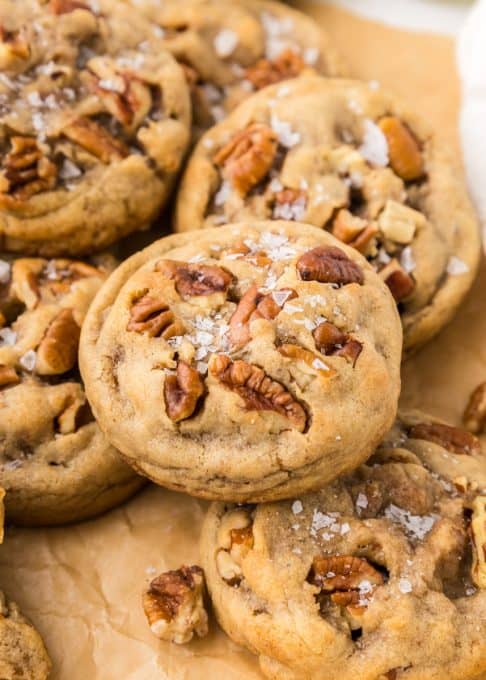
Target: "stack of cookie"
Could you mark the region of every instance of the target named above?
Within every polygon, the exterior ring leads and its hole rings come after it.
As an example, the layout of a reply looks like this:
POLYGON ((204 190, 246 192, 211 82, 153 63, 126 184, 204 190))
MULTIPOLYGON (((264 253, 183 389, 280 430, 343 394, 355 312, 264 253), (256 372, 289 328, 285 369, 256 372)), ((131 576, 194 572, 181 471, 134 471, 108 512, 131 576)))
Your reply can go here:
MULTIPOLYGON (((330 41, 309 18, 279 3, 257 0, 45 0, 0 0, 0 349, 0 486, 5 487, 7 521, 25 525, 55 525, 90 518, 128 499, 146 480, 212 501, 202 533, 200 565, 185 566, 155 578, 143 599, 151 629, 160 637, 180 644, 207 632, 206 584, 219 622, 230 637, 259 656, 263 674, 272 679, 471 680, 486 672, 486 459, 475 436, 417 412, 397 414, 402 357, 432 338, 453 316, 473 282, 480 255, 479 227, 452 156, 426 123, 376 84, 336 78, 346 72, 330 41), (172 194, 170 221, 177 233, 158 240, 157 225, 146 234, 155 242, 120 263, 136 242, 119 240, 155 224, 172 194)), ((0 669, 15 667, 19 646, 33 645, 0 633, 0 669)), ((49 664, 43 651, 42 669, 3 672, 5 678, 46 678, 49 664)))

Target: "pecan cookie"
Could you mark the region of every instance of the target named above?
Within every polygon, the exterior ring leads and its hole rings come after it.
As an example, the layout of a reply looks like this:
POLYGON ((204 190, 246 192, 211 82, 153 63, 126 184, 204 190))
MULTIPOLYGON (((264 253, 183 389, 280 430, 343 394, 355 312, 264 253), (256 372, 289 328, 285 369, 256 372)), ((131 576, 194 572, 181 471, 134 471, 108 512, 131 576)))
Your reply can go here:
MULTIPOLYGON (((17 605, 7 600, 4 594, 0 591, 0 678, 7 680, 47 680, 51 666, 50 660, 40 636, 33 626, 22 616, 17 605)), ((0 544, 3 540, 4 518, 4 506, 3 502, 5 491, 0 488, 0 544)))
POLYGON ((252 93, 268 85, 311 72, 329 76, 339 76, 343 70, 341 61, 328 37, 310 17, 279 3, 263 0, 241 0, 237 2, 216 0, 126 0, 147 16, 158 28, 165 48, 172 53, 184 69, 191 93, 194 113, 194 132, 196 136, 222 119, 237 105, 252 93))
POLYGON ((183 71, 170 54, 164 50, 150 23, 131 9, 114 0, 24 0, 20 3, 9 0, 0 0, 0 248, 11 251, 49 256, 88 253, 97 250, 150 223, 158 214, 167 197, 189 141, 190 99, 183 71))
POLYGON ((176 230, 182 231, 208 227, 250 218, 304 221, 325 229, 366 256, 389 287, 399 306, 404 329, 404 347, 409 350, 425 342, 451 319, 474 279, 480 252, 479 228, 460 176, 449 152, 423 121, 405 109, 389 94, 371 84, 306 77, 268 88, 243 104, 226 120, 203 137, 190 160, 180 188, 177 205, 176 230))
POLYGON ((90 403, 103 431, 136 470, 162 485, 201 497, 236 501, 276 499, 316 487, 361 463, 371 452, 393 421, 399 388, 401 327, 390 292, 363 257, 316 227, 283 222, 248 223, 165 238, 123 263, 102 288, 88 314, 81 336, 80 365, 90 403))
POLYGON ((365 465, 313 494, 280 503, 238 506, 216 502, 210 507, 202 532, 202 560, 215 613, 228 636, 257 654, 266 677, 282 680, 433 680, 471 680, 486 672, 486 565, 483 558, 486 541, 486 460, 474 436, 415 413, 404 415, 365 465))
POLYGON ((63 259, 19 258, 11 262, 0 260, 0 485, 7 490, 6 507, 8 519, 16 523, 30 525, 59 524, 91 517, 122 502, 139 488, 142 482, 121 459, 102 434, 92 416, 77 369, 77 356, 80 328, 90 302, 106 277, 107 271, 103 265, 63 259))

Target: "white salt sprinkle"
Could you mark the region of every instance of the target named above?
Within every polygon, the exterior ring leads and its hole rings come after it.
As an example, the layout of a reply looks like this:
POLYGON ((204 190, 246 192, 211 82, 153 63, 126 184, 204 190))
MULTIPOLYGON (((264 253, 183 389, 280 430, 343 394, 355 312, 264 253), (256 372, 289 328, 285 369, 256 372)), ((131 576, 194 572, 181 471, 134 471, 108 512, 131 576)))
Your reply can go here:
POLYGON ((412 592, 412 585, 410 581, 408 579, 404 578, 400 578, 399 583, 399 590, 404 594, 406 594, 412 592))
POLYGON ((403 249, 400 258, 400 263, 404 270, 409 273, 413 272, 416 266, 415 260, 413 256, 412 247, 408 246, 403 249))
POLYGON ((291 148, 300 142, 301 138, 300 134, 297 132, 292 130, 290 123, 281 120, 274 114, 271 115, 271 126, 273 130, 277 135, 280 143, 287 148, 291 148))
POLYGON ((0 346, 14 346, 17 340, 17 333, 8 327, 0 329, 0 346))
POLYGON ((462 260, 455 256, 451 256, 448 263, 446 270, 448 274, 453 275, 460 275, 469 272, 469 268, 467 264, 462 261, 462 260))
POLYGON ((236 33, 229 29, 223 29, 215 36, 213 44, 216 52, 219 57, 224 58, 230 56, 235 49, 238 43, 238 37, 236 33))
POLYGON ((73 179, 81 176, 82 172, 79 167, 75 165, 72 161, 66 158, 63 163, 59 172, 60 178, 65 180, 69 179, 73 179))
POLYGON ((414 515, 408 511, 401 508, 391 503, 385 510, 385 517, 398 524, 409 534, 416 539, 421 540, 427 535, 434 525, 437 520, 437 515, 428 515, 424 516, 414 515))
POLYGON ((306 64, 310 65, 314 65, 318 61, 319 55, 319 49, 316 47, 306 47, 303 52, 303 59, 306 64))
POLYGON ((0 260, 0 284, 6 284, 8 281, 10 277, 11 266, 8 262, 4 260, 0 260))
POLYGON ((368 499, 366 495, 360 492, 357 497, 356 502, 355 504, 358 509, 366 509, 368 506, 368 499))
POLYGON ((301 501, 299 500, 295 500, 292 504, 291 508, 294 515, 296 515, 302 512, 303 510, 303 505, 301 501))
POLYGON ((231 194, 231 186, 228 181, 223 181, 218 191, 214 197, 214 202, 215 206, 221 206, 225 204, 231 194))
POLYGON ((24 369, 30 372, 34 370, 36 363, 36 352, 33 350, 29 350, 20 358, 19 362, 24 369))
POLYGON ((365 159, 372 164, 384 167, 388 165, 389 159, 389 153, 387 140, 381 129, 370 119, 364 119, 364 134, 362 143, 358 150, 365 159))

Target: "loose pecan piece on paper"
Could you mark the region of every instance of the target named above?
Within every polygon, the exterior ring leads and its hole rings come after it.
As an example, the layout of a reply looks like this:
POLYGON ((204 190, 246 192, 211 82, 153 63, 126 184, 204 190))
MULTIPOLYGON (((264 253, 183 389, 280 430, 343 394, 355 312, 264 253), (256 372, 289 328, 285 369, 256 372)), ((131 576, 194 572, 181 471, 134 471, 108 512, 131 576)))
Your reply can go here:
POLYGON ((352 260, 340 249, 333 246, 319 246, 304 253, 297 261, 297 269, 302 280, 309 281, 318 281, 324 283, 332 283, 340 286, 353 283, 364 284, 364 276, 361 267, 352 260))
POLYGON ((483 382, 473 391, 471 395, 463 416, 463 421, 466 428, 475 434, 479 434, 485 431, 486 427, 486 382, 483 382))
POLYGON ((130 311, 130 317, 127 327, 127 331, 132 331, 140 333, 147 333, 149 337, 161 337, 165 339, 184 334, 185 328, 181 320, 177 319, 171 309, 163 300, 157 299, 149 295, 145 295, 135 301, 130 311))
POLYGON ((0 205, 8 206, 27 200, 34 195, 53 188, 57 180, 57 167, 44 154, 35 138, 24 136, 13 136, 10 140, 11 148, 4 158, 0 172, 0 205))
POLYGON ((411 181, 416 180, 423 176, 424 172, 424 163, 421 150, 418 141, 415 136, 407 126, 398 118, 394 116, 386 116, 380 120, 378 124, 385 136, 388 144, 390 164, 392 168, 400 177, 406 181, 411 181))
POLYGON ((50 324, 40 344, 37 349, 36 372, 40 375, 59 375, 65 373, 74 367, 77 361, 77 357, 80 333, 80 328, 76 322, 71 309, 63 309, 57 315, 50 324))
POLYGON ((267 175, 271 168, 277 153, 278 143, 276 133, 267 125, 260 123, 254 123, 245 129, 239 132, 222 148, 216 154, 213 159, 215 164, 222 168, 223 176, 228 179, 237 191, 244 196, 267 175))
POLYGON ((243 347, 250 339, 250 323, 255 320, 260 319, 272 320, 276 318, 287 300, 294 299, 297 295, 293 289, 283 289, 266 294, 259 291, 257 286, 253 284, 242 297, 237 308, 231 318, 229 324, 230 328, 229 333, 230 342, 234 348, 243 347))
POLYGON ((167 375, 165 379, 164 388, 164 398, 167 415, 172 421, 177 423, 190 417, 194 414, 199 400, 202 396, 204 392, 204 384, 202 379, 197 370, 193 368, 184 361, 179 361, 177 365, 176 373, 167 375))
POLYGON ((354 367, 363 347, 361 343, 340 330, 333 324, 329 322, 323 322, 313 330, 312 334, 316 343, 316 347, 325 355, 339 356, 345 358, 354 367))
POLYGON ((294 428, 301 432, 305 430, 307 422, 307 414, 301 405, 282 384, 272 379, 259 367, 241 360, 233 361, 225 355, 213 355, 210 366, 210 371, 226 389, 230 390, 239 395, 245 404, 246 409, 251 410, 274 411, 285 417, 294 428))
POLYGON ((226 293, 234 278, 232 274, 224 268, 214 265, 207 265, 196 263, 188 263, 169 260, 160 260, 156 266, 156 271, 160 272, 167 278, 175 281, 175 286, 177 291, 182 297, 186 298, 194 296, 205 296, 221 292, 226 293))
POLYGON ((436 444, 455 454, 464 455, 473 454, 481 450, 480 441, 472 434, 465 430, 440 423, 431 422, 429 423, 420 423, 412 426, 408 431, 409 438, 426 440, 436 444))
POLYGON ((254 88, 258 90, 286 79, 293 78, 299 75, 304 69, 306 65, 301 56, 291 49, 287 49, 280 53, 280 55, 273 60, 267 59, 261 59, 252 66, 246 69, 245 74, 246 80, 250 81, 254 88))
POLYGON ((204 572, 198 565, 188 566, 184 565, 180 569, 166 572, 161 574, 151 581, 149 588, 143 595, 143 608, 152 632, 159 638, 179 644, 183 644, 190 641, 195 633, 200 637, 204 637, 208 631, 208 617, 204 606, 205 584, 204 572))
POLYGON ((314 558, 307 580, 320 588, 320 594, 329 596, 331 601, 337 605, 347 607, 350 612, 355 614, 366 607, 372 594, 376 587, 384 583, 384 576, 364 558, 357 557, 350 555, 338 555, 340 556, 318 557, 314 558))
POLYGON ((107 130, 95 121, 85 117, 78 117, 63 128, 63 134, 73 143, 77 144, 96 157, 104 164, 121 160, 129 155, 129 151, 125 144, 111 135, 107 130))

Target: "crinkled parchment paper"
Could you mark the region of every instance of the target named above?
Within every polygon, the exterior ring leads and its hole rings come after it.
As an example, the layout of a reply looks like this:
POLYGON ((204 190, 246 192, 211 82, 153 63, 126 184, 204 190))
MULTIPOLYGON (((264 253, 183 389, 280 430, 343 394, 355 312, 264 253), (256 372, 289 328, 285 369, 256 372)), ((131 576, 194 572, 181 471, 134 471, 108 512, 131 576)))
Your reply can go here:
MULTIPOLYGON (((42 633, 54 663, 53 680, 143 680, 168 679, 255 680, 261 677, 254 658, 230 642, 212 621, 210 636, 183 647, 171 646, 154 638, 148 629, 140 604, 141 591, 154 573, 197 561, 198 535, 205 504, 194 499, 149 486, 129 503, 97 520, 62 529, 25 530, 9 527, 5 542, 0 549, 0 586, 12 599, 16 600, 42 633)), ((458 149, 456 124, 458 115, 459 89, 455 67, 453 42, 448 38, 403 32, 361 20, 340 10, 301 1, 300 6, 313 15, 333 34, 355 76, 380 81, 383 85, 392 87, 430 118, 443 135, 458 149)), ((486 302, 481 294, 486 283, 485 268, 469 299, 451 326, 404 367, 404 402, 418 406, 457 422, 470 391, 486 374, 486 302)))

